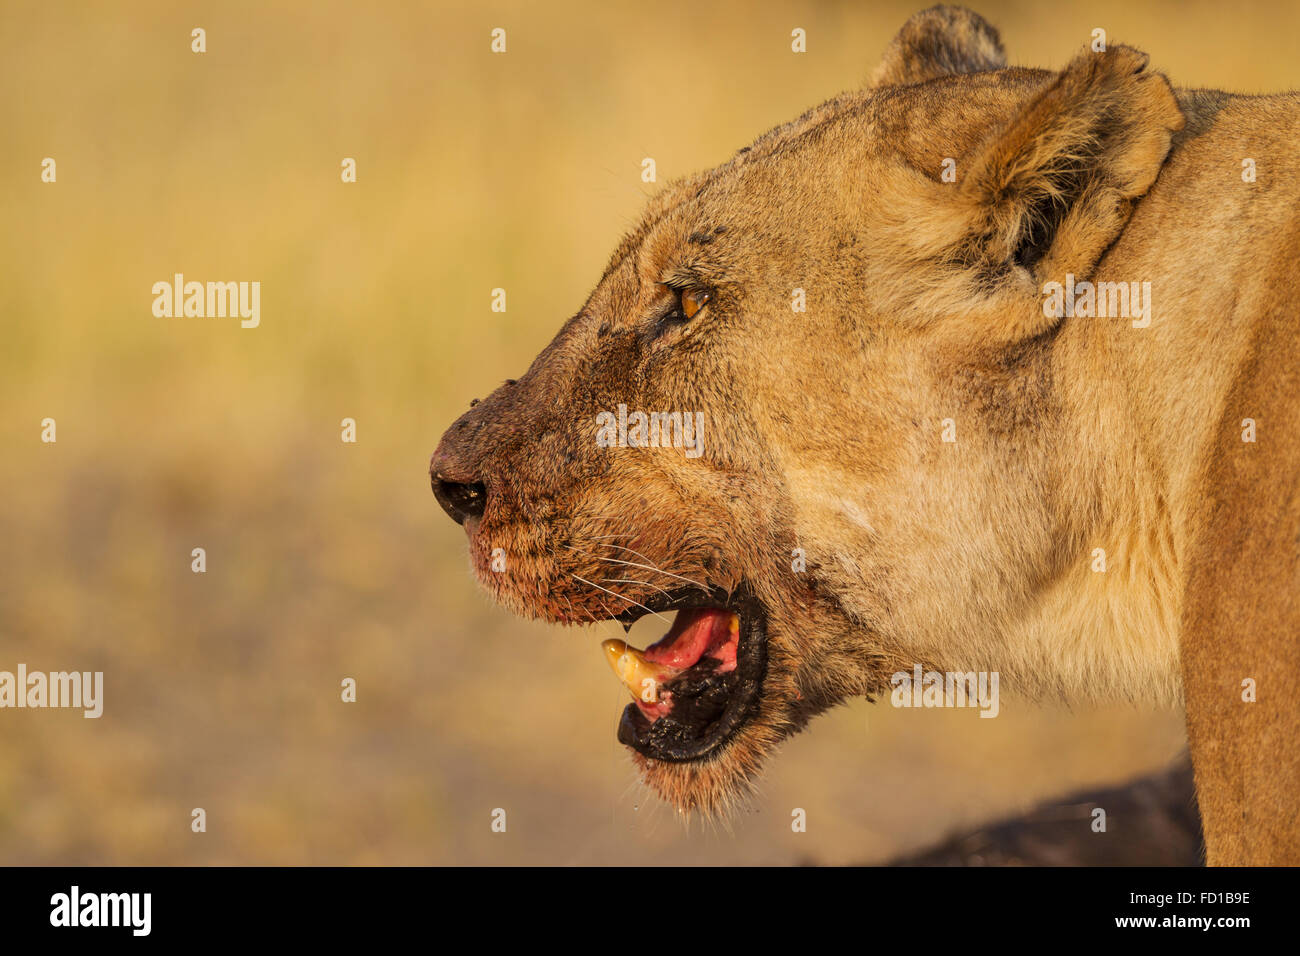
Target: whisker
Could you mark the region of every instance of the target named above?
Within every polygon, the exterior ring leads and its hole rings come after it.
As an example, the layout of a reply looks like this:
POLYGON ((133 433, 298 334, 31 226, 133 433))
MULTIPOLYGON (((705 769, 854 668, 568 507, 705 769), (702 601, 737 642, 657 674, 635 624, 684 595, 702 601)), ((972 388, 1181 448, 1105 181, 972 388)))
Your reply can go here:
POLYGON ((601 561, 644 569, 652 572, 681 580, 693 585, 708 593, 709 589, 701 583, 692 579, 670 572, 665 571, 651 565, 641 564, 592 554, 584 550, 568 545, 564 545, 569 549, 601 561))
POLYGON ((654 562, 647 556, 632 549, 613 544, 605 544, 603 543, 598 546, 615 548, 622 551, 635 555, 647 562, 653 564, 654 562))
POLYGON ((592 555, 592 556, 607 562, 617 564, 648 570, 652 572, 681 580, 693 585, 698 588, 707 593, 709 589, 699 582, 686 577, 659 569, 649 565, 592 555))
MULTIPOLYGON (((640 603, 601 586, 576 575, 571 575, 577 580, 631 604, 640 607, 669 624, 673 623, 661 614, 640 603)), ((611 614, 612 617, 616 616, 611 614)))
POLYGON ((659 591, 668 597, 672 597, 672 593, 665 589, 651 583, 633 579, 601 579, 607 583, 620 583, 635 584, 650 587, 659 591))

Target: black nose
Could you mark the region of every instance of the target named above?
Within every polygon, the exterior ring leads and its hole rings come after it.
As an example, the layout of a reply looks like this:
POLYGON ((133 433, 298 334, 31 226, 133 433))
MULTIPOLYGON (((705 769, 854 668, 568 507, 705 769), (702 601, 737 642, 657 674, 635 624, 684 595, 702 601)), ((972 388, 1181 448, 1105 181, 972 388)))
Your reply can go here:
POLYGON ((465 482, 449 480, 441 476, 431 466, 431 481, 433 493, 441 506, 448 515, 459 524, 463 524, 467 517, 479 518, 483 515, 486 503, 486 487, 480 482, 465 482))
POLYGON ((477 403, 446 430, 429 462, 429 471, 433 493, 443 510, 456 522, 463 525, 468 518, 482 518, 488 505, 488 478, 484 458, 484 445, 482 441, 484 405, 477 403))

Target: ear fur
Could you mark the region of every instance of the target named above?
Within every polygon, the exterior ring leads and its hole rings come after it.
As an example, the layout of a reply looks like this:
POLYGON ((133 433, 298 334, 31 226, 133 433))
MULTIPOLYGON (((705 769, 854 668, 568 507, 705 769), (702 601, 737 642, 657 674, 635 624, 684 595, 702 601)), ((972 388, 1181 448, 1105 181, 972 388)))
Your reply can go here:
POLYGON ((1164 76, 1146 72, 1147 55, 1129 47, 1113 46, 1101 53, 1085 52, 1076 57, 1049 86, 1033 97, 1004 127, 990 136, 978 151, 959 189, 972 214, 970 258, 996 271, 1023 267, 1040 283, 1069 273, 1086 278, 1106 248, 1118 237, 1129 218, 1134 204, 1153 184, 1168 153, 1173 133, 1184 126, 1184 117, 1164 76))
POLYGON ((1006 59, 998 32, 979 15, 962 7, 939 5, 914 15, 906 22, 885 52, 882 61, 875 69, 868 84, 870 88, 921 83, 941 76, 1000 69, 1006 66, 1006 59))

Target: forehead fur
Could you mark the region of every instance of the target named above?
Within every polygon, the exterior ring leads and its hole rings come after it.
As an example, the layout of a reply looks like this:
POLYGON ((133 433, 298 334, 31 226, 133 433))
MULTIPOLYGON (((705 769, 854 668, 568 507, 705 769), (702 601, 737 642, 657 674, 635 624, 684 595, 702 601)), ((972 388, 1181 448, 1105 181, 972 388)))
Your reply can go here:
POLYGON ((843 230, 860 231, 867 226, 871 205, 892 201, 893 172, 912 173, 938 184, 945 159, 961 161, 998 132, 1026 100, 1049 82, 1054 74, 1044 70, 1012 69, 989 73, 946 76, 914 85, 847 92, 770 131, 717 167, 670 183, 651 199, 638 226, 624 237, 611 258, 601 282, 620 275, 637 284, 671 278, 671 270, 697 271, 716 282, 742 277, 726 274, 728 248, 766 238, 769 253, 781 254, 783 245, 800 242, 815 233, 804 217, 834 213, 843 230), (787 228, 803 219, 807 236, 787 228))

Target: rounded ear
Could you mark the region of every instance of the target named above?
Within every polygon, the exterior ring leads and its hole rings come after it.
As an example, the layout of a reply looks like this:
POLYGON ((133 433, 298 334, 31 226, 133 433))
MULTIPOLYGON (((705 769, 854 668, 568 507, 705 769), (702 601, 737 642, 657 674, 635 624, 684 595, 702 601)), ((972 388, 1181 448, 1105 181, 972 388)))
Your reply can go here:
POLYGON ((913 15, 904 25, 891 43, 867 84, 869 88, 920 83, 946 75, 980 72, 1005 68, 1006 60, 998 32, 976 13, 961 7, 939 5, 913 15))
POLYGON ((1028 270, 1037 282, 1063 278, 1067 272, 1085 279, 1128 221, 1134 204, 1153 184, 1169 150, 1173 134, 1184 126, 1184 117, 1164 75, 1145 72, 1147 55, 1129 47, 1113 46, 1101 53, 1083 52, 978 149, 960 190, 972 216, 967 261, 979 262, 987 271, 1004 274, 1017 267, 1028 270))

